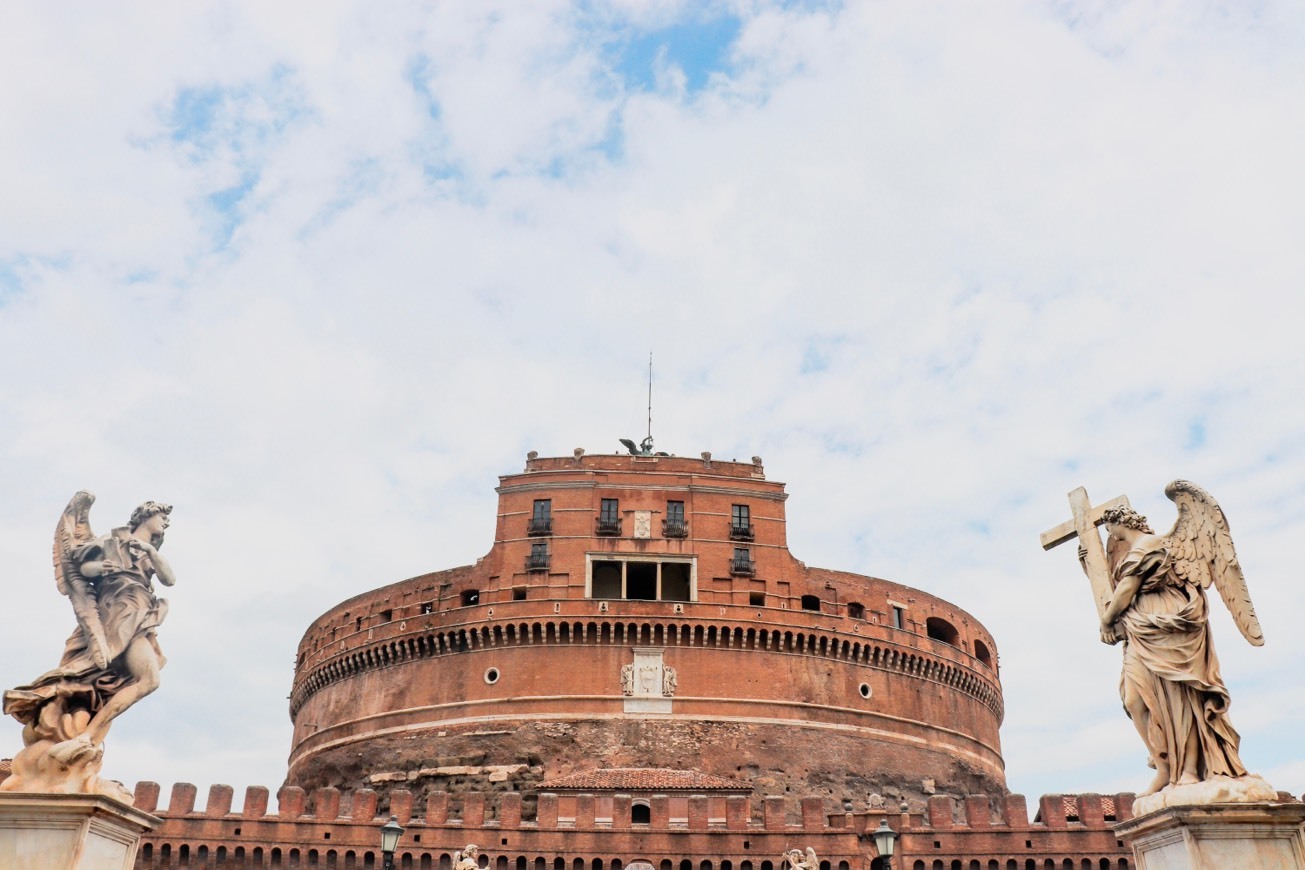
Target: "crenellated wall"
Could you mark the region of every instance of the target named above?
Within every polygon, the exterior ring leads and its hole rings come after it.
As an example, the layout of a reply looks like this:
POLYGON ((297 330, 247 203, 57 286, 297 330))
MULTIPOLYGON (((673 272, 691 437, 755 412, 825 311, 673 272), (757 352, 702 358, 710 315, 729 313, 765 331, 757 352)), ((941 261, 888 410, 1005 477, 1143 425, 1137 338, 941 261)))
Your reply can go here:
POLYGON ((380 867, 378 828, 392 813, 406 829, 395 858, 398 868, 450 868, 453 853, 471 842, 481 847, 481 866, 498 870, 617 870, 635 860, 647 860, 660 870, 779 870, 779 858, 788 848, 814 848, 825 870, 874 870, 877 866, 871 833, 884 818, 901 835, 894 867, 911 870, 1042 870, 1046 866, 1118 870, 1129 867, 1129 851, 1116 839, 1110 826, 1131 817, 1132 795, 1043 796, 1038 803, 1036 821, 1029 821, 1027 802, 1021 795, 932 797, 920 813, 880 810, 838 811, 823 797, 799 798, 654 794, 647 800, 650 822, 631 822, 631 796, 622 794, 536 795, 536 818, 522 819, 522 794, 436 793, 417 803, 410 791, 393 790, 384 802, 372 789, 343 793, 331 787, 306 792, 287 786, 278 793, 278 812, 268 813, 269 789, 249 787, 240 813, 232 813, 233 789, 224 785, 212 786, 203 806, 196 807, 197 788, 189 783, 175 784, 164 806, 158 784, 143 782, 136 786, 136 807, 162 817, 163 825, 145 837, 138 855, 137 868, 380 867))

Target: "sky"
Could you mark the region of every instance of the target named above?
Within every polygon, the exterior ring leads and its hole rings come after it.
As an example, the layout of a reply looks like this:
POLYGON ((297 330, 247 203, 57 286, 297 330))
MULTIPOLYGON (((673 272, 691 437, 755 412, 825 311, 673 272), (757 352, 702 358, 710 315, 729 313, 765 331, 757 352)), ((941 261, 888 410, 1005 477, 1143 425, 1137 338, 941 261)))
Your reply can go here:
MULTIPOLYGON (((147 498, 176 505, 165 550, 179 577, 159 639, 168 658, 162 688, 113 725, 104 774, 123 781, 187 782, 279 786, 291 743, 287 701, 297 641, 314 618, 348 596, 417 574, 474 562, 493 542, 497 475, 521 470, 526 454, 613 453, 646 430, 648 352, 655 354, 652 429, 659 450, 764 460, 768 477, 788 483, 789 548, 807 564, 886 577, 937 594, 976 615, 997 639, 1006 709, 1002 738, 1009 787, 1024 794, 1136 791, 1150 780, 1142 747, 1118 703, 1119 648, 1101 645, 1088 586, 1069 546, 1043 553, 1037 535, 1068 518, 1067 491, 1083 485, 1097 502, 1123 493, 1161 529, 1175 517, 1162 489, 1176 477, 1199 482, 1224 506, 1268 643, 1248 646, 1215 598, 1213 626, 1246 764, 1282 790, 1305 794, 1299 541, 1305 540, 1305 302, 1305 12, 1289 3, 608 2, 539 3, 267 3, 5 4, 0 13, 0 550, 4 568, 0 684, 23 684, 55 664, 73 617, 52 583, 48 546, 59 511, 79 488, 95 491, 94 528, 107 532, 147 498)), ((21 747, 18 724, 4 720, 0 756, 21 747)))

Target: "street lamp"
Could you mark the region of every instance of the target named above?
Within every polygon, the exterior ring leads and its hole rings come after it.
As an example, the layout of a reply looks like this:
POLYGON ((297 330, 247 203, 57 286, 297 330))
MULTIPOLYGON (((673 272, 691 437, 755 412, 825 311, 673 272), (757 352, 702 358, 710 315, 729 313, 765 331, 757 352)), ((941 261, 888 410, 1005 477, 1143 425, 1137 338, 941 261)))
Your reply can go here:
POLYGON ((381 846, 384 862, 383 866, 384 870, 394 870, 394 854, 399 840, 404 831, 403 827, 398 824, 397 817, 392 815, 387 823, 380 828, 381 840, 381 846))
POLYGON ((891 870, 891 859, 895 850, 895 845, 898 834, 887 825, 886 819, 881 819, 880 825, 872 834, 878 854, 885 859, 884 864, 885 870, 891 870))

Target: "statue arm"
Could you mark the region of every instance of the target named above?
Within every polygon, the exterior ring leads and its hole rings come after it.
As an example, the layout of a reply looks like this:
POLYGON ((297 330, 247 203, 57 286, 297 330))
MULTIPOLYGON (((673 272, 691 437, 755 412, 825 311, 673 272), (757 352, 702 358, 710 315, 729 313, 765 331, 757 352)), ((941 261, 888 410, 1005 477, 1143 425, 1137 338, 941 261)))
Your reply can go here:
POLYGON ((1102 616, 1103 627, 1111 626, 1127 608, 1132 602, 1142 582, 1141 576, 1134 573, 1124 574, 1119 581, 1115 588, 1114 593, 1102 616))

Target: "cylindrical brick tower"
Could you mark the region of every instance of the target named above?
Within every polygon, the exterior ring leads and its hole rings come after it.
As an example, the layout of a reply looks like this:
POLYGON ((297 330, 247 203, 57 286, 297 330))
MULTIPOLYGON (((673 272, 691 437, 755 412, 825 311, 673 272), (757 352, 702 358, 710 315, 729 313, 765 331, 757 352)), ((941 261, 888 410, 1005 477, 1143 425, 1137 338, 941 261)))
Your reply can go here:
POLYGON ((604 768, 657 768, 696 771, 750 783, 758 795, 791 793, 863 801, 869 792, 918 799, 931 791, 994 794, 1006 790, 998 734, 1003 711, 995 644, 983 625, 962 610, 925 592, 877 578, 808 567, 787 551, 783 484, 766 480, 760 458, 744 463, 665 456, 584 455, 579 449, 572 458, 529 458, 524 472, 501 477, 494 546, 477 564, 427 574, 364 593, 335 606, 313 623, 300 643, 289 712, 295 727, 287 782, 297 786, 462 791, 512 790, 530 793, 541 781, 604 768))

